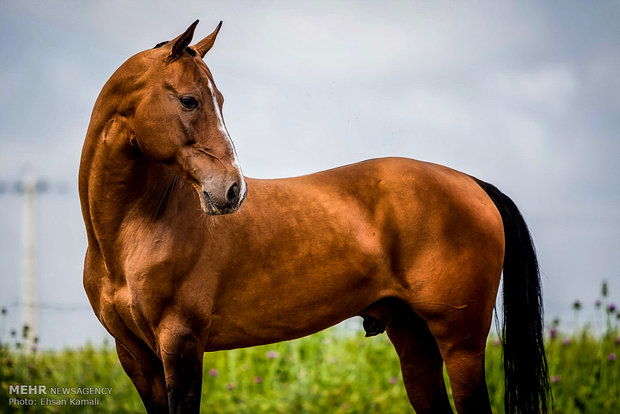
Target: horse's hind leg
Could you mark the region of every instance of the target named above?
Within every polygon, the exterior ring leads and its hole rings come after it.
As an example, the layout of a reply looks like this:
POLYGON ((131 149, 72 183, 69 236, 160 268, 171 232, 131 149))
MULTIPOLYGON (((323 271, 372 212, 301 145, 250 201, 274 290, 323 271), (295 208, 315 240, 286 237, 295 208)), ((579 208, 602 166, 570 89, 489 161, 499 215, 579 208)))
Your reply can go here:
POLYGON ((474 340, 469 339, 454 341, 447 341, 439 340, 452 388, 452 392, 456 408, 458 413, 491 413, 490 403, 488 393, 485 377, 485 358, 484 345, 478 344, 474 340))
POLYGON ((433 317, 425 319, 436 340, 446 366, 452 389, 453 397, 457 412, 461 414, 473 413, 477 414, 492 413, 485 378, 485 351, 486 339, 491 320, 493 304, 489 299, 488 306, 474 306, 446 313, 440 318, 433 317))
POLYGON ((164 376, 163 366, 160 360, 154 354, 150 356, 149 352, 140 352, 140 356, 143 360, 139 360, 130 353, 120 342, 116 341, 116 348, 119 359, 123 368, 134 384, 143 402, 148 413, 169 413, 166 391, 166 386, 164 376))
POLYGON ((448 398, 443 377, 443 362, 437 345, 426 323, 407 306, 403 303, 395 309, 387 326, 387 333, 399 356, 404 383, 410 402, 418 414, 427 413, 453 413, 448 398))

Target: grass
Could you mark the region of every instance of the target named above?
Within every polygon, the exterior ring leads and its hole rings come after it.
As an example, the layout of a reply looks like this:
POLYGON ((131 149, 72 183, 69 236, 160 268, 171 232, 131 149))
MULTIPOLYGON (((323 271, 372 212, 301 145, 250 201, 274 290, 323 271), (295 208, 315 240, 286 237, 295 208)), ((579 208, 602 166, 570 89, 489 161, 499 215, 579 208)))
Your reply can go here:
MULTIPOLYGON (((402 381, 397 357, 385 334, 372 338, 363 338, 363 332, 351 333, 339 328, 334 328, 306 338, 266 346, 205 354, 201 411, 211 413, 403 413, 412 412, 402 381)), ((27 353, 21 349, 15 332, 11 340, 0 345, 0 412, 136 413, 145 411, 132 384, 121 368, 113 348, 109 343, 99 346, 89 345, 76 349, 27 353), (48 387, 111 387, 111 395, 101 395, 97 406, 9 405, 9 398, 31 398, 39 401, 40 396, 11 394, 10 386, 15 384, 44 385, 48 387)), ((603 333, 594 334, 588 325, 572 335, 559 333, 557 320, 550 328, 546 345, 550 374, 557 413, 605 413, 620 412, 620 363, 614 359, 620 350, 620 335, 615 312, 603 305, 601 313, 606 309, 606 326, 603 333)), ((503 413, 503 374, 500 347, 496 339, 491 338, 487 346, 486 375, 494 413, 503 413)), ((46 395, 46 397, 68 400, 69 396, 46 395)), ((92 398, 87 395, 72 394, 77 399, 92 398)))

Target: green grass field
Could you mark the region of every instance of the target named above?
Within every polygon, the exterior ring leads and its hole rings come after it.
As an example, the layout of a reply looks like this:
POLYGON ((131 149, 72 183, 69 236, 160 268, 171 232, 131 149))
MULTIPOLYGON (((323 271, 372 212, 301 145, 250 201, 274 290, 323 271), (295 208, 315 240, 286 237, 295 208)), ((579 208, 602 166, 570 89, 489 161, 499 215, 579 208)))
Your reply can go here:
MULTIPOLYGON (((402 382, 397 358, 386 335, 365 339, 362 332, 352 333, 336 328, 299 340, 246 349, 205 354, 202 402, 202 411, 212 413, 412 413, 402 382)), ((145 412, 137 393, 121 368, 112 345, 90 346, 60 351, 45 351, 27 355, 9 341, 0 347, 0 412, 35 412, 122 413, 145 412), (40 405, 38 396, 10 394, 10 384, 44 385, 48 387, 112 387, 111 395, 101 395, 97 406, 68 406, 40 405), (9 398, 27 398, 37 400, 37 406, 9 405, 9 398)), ((607 333, 594 337, 587 328, 572 336, 556 335, 548 340, 547 351, 557 413, 620 413, 620 368, 614 356, 620 351, 620 341, 617 326, 611 326, 608 319, 607 333)), ((487 347, 487 380, 494 412, 503 413, 503 374, 501 366, 501 349, 492 338, 487 347)), ((84 395, 72 395, 75 399, 91 398, 84 395)), ((67 400, 69 396, 47 396, 67 400)))

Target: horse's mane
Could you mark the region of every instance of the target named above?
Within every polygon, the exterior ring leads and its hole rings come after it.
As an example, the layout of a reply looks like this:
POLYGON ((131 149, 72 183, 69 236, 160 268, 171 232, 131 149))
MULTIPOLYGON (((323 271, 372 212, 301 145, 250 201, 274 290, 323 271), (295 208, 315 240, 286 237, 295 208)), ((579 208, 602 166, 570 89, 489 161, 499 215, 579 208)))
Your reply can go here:
MULTIPOLYGON (((185 50, 188 53, 193 57, 196 55, 196 51, 193 49, 189 47, 186 47, 185 50)), ((171 41, 164 41, 157 44, 152 48, 155 49, 162 47, 171 41)))

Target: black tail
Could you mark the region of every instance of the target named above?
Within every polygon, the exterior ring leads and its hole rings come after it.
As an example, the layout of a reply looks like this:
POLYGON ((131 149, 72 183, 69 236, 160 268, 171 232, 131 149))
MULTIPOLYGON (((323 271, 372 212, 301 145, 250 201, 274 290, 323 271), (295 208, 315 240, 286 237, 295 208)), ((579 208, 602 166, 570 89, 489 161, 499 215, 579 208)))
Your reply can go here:
POLYGON ((504 226, 505 242, 505 253, 503 271, 503 322, 501 337, 504 353, 505 385, 505 411, 509 414, 547 413, 549 405, 553 405, 543 341, 543 310, 541 284, 537 259, 532 239, 523 217, 512 200, 492 185, 478 180, 478 184, 485 190, 500 212, 504 226))

